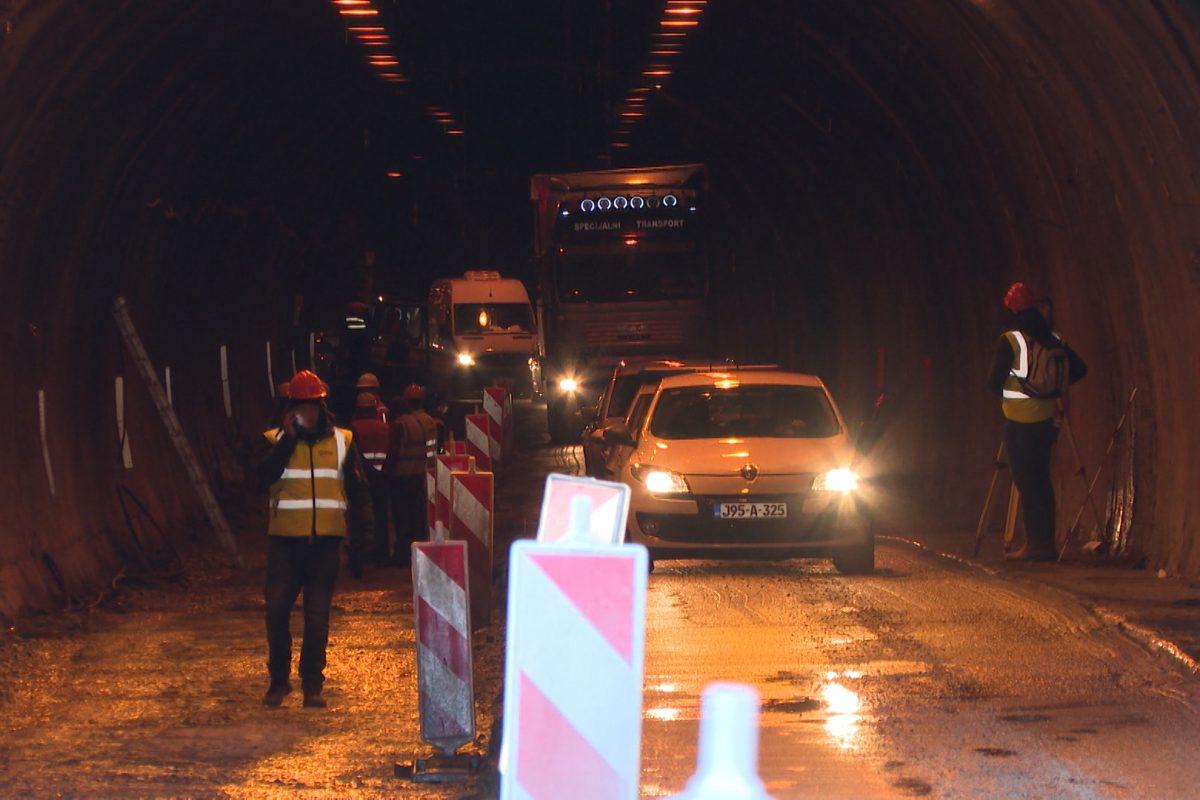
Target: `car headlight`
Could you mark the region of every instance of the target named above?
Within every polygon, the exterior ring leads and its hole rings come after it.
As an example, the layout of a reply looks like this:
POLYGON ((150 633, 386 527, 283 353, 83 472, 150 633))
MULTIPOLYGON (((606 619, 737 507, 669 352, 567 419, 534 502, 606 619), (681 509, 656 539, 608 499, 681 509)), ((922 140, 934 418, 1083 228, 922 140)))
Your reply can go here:
POLYGON ((577 391, 579 387, 578 381, 574 378, 570 377, 564 377, 559 380, 558 387, 563 393, 573 393, 577 391))
POLYGON ((457 361, 459 365, 468 367, 472 366, 476 363, 474 358, 470 353, 464 352, 460 352, 457 356, 457 361))
POLYGON ((642 482, 650 493, 656 495, 685 495, 691 492, 689 484, 683 476, 670 470, 644 465, 631 465, 631 473, 634 478, 642 482))
POLYGON ((814 491, 839 492, 845 494, 851 493, 857 489, 859 481, 859 475, 851 469, 845 468, 838 468, 818 475, 815 479, 812 487, 814 491))

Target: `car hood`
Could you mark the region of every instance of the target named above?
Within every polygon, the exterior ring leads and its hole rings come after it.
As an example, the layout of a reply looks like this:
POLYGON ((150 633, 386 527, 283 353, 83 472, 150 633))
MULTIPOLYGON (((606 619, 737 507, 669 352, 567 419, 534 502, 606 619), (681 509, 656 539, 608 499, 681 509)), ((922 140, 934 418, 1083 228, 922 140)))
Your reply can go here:
POLYGON ((771 438, 664 440, 651 439, 642 443, 633 459, 640 463, 652 464, 687 475, 736 475, 748 464, 755 465, 760 475, 789 475, 818 472, 846 466, 851 462, 852 448, 846 434, 819 439, 781 439, 771 438))

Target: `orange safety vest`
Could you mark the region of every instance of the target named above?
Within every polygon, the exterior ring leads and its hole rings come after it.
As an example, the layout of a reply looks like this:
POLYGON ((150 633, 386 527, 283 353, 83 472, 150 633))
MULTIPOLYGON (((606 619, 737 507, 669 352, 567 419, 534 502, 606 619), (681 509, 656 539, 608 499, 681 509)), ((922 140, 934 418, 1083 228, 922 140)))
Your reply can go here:
POLYGON ((427 448, 423 426, 415 413, 411 412, 396 417, 392 424, 398 428, 401 436, 400 445, 393 454, 391 465, 391 473, 397 477, 410 477, 424 474, 428 460, 427 448))

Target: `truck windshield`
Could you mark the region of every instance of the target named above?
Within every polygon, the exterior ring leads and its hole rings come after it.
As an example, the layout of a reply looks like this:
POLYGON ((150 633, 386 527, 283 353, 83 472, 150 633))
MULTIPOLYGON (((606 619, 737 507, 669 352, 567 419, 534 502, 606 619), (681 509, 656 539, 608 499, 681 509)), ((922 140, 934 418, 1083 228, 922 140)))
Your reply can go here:
POLYGON ((558 273, 558 288, 561 301, 579 303, 695 299, 705 296, 706 283, 702 261, 695 252, 633 252, 621 253, 571 254, 560 259, 558 273))
POLYGON ((454 328, 457 335, 479 335, 493 333, 533 333, 533 321, 531 308, 527 303, 464 303, 454 305, 454 328))
POLYGON ((825 438, 838 434, 839 426, 824 390, 819 387, 787 385, 747 385, 724 389, 707 386, 684 387, 663 390, 651 420, 650 431, 657 437, 664 439, 702 439, 731 437, 808 438, 825 438))

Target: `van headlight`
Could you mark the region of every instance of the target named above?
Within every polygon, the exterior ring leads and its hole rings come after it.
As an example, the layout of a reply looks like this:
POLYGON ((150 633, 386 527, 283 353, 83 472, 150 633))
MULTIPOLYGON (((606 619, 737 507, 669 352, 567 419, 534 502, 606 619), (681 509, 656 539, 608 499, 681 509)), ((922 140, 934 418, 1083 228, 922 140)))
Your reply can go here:
POLYGON ((469 367, 475 365, 475 359, 469 352, 460 352, 457 356, 457 361, 460 366, 469 367))
POLYGON ((686 495, 692 493, 686 479, 681 475, 671 470, 636 464, 631 466, 631 473, 634 478, 642 482, 648 491, 653 495, 686 495))
POLYGON ((837 492, 848 494, 856 490, 859 482, 859 474, 848 468, 838 468, 818 475, 815 479, 812 487, 814 491, 837 492))
POLYGON ((579 384, 576 378, 572 377, 563 377, 558 382, 558 387, 561 392, 566 393, 575 393, 579 388, 579 384))

